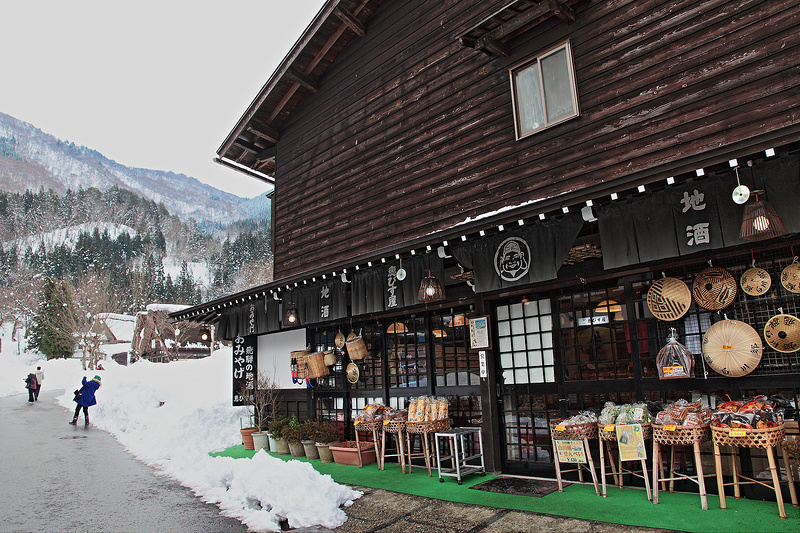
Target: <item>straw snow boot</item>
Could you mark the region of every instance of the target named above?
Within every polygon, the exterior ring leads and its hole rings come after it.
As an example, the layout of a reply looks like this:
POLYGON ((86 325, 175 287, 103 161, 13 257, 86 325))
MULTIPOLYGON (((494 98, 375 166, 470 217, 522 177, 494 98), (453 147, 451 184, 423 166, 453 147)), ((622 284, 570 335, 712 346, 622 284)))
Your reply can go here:
POLYGON ((76 425, 78 416, 74 416, 74 417, 70 423, 72 425, 76 425))

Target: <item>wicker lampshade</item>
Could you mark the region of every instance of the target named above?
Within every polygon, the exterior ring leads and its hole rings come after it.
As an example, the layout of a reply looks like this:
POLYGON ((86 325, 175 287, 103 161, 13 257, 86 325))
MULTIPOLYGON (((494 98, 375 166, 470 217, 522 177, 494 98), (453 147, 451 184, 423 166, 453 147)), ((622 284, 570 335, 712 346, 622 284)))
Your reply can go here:
POLYGON ((286 312, 284 316, 284 326, 290 326, 299 325, 299 319, 297 311, 293 303, 289 303, 286 312))
POLYGON ((744 214, 740 232, 740 238, 745 240, 754 241, 758 241, 784 235, 788 233, 785 227, 776 212, 773 206, 767 201, 759 198, 759 193, 764 191, 755 191, 755 201, 745 206, 744 214))
POLYGON ((444 289, 441 283, 437 278, 433 276, 430 270, 428 270, 428 274, 421 282, 418 294, 418 300, 424 302, 429 302, 443 300, 445 299, 445 294, 444 289))

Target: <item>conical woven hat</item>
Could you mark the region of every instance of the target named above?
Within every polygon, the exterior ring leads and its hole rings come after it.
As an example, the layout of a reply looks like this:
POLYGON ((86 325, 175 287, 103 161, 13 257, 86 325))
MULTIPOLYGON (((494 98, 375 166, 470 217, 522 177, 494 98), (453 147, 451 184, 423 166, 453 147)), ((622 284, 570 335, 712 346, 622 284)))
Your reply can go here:
POLYGON ((754 267, 745 271, 740 280, 740 286, 745 293, 752 296, 757 296, 765 294, 771 286, 771 277, 767 271, 763 269, 754 267))
POLYGON ((656 280, 650 287, 647 294, 647 304, 649 309, 656 318, 666 321, 673 321, 678 319, 685 315, 689 308, 691 303, 691 292, 687 285, 679 279, 666 277, 656 280))
POLYGON ((736 297, 738 291, 738 287, 735 278, 728 270, 718 267, 708 267, 697 275, 694 281, 692 289, 692 293, 696 302, 702 307, 708 310, 715 311, 723 309, 732 304, 736 297))
POLYGON ((781 283, 783 287, 793 293, 800 293, 800 263, 795 262, 784 268, 781 275, 781 283))
POLYGON ((800 320, 796 317, 786 314, 780 314, 771 318, 764 327, 764 337, 768 345, 780 352, 787 353, 798 351, 800 348, 800 320))
POLYGON ((359 378, 360 374, 359 368, 356 364, 351 362, 347 365, 346 369, 346 373, 348 381, 353 384, 357 382, 359 378))
POLYGON ((746 375, 753 371, 760 361, 762 354, 762 341, 756 330, 744 322, 732 320, 723 320, 712 325, 706 332, 703 339, 703 358, 716 372, 729 377, 738 377, 746 375))

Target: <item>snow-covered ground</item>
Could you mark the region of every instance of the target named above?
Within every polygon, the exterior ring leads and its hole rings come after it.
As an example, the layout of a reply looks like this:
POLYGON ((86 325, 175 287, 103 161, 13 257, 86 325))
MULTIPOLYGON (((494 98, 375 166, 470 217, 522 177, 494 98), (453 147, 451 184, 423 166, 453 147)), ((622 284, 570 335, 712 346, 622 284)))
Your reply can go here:
POLYGON ((112 434, 134 456, 191 489, 206 502, 217 504, 225 515, 238 519, 254 531, 280 531, 279 521, 286 519, 293 528, 320 525, 331 528, 341 525, 347 518, 340 506, 348 506, 362 494, 334 482, 330 476, 318 474, 308 463, 297 461, 284 462, 263 452, 257 453, 252 459, 212 458, 207 454, 241 443, 239 420, 247 415, 244 408, 231 406, 231 376, 230 349, 220 350, 204 359, 163 363, 138 362, 128 367, 119 365, 110 359, 103 362, 104 371, 83 371, 80 360, 43 360, 40 355, 26 352, 24 345, 11 341, 11 331, 1 328, 2 344, 0 355, 0 397, 18 395, 20 403, 28 401, 23 379, 40 365, 45 373, 42 390, 65 390, 56 399, 64 408, 65 428, 74 410, 73 391, 80 387, 82 377, 102 376, 102 385, 97 394, 98 404, 89 409, 92 424, 112 434), (314 505, 308 505, 308 494, 314 494, 314 505))

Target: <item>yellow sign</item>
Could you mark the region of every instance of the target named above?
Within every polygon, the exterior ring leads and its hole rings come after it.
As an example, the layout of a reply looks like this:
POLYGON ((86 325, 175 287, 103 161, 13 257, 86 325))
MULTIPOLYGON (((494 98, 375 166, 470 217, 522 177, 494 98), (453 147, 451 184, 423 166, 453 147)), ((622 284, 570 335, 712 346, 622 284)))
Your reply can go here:
POLYGON ((605 425, 604 426, 604 431, 609 432, 614 430, 615 426, 614 424, 607 424, 605 425))
POLYGON ((664 426, 663 425, 663 430, 666 431, 672 431, 672 432, 676 431, 677 425, 675 424, 669 424, 664 426))
POLYGON ((732 437, 745 437, 746 435, 746 429, 744 428, 731 428, 729 431, 729 436, 732 437))
POLYGON ((641 424, 635 424, 631 425, 617 425, 616 428, 620 459, 621 461, 640 460, 646 459, 646 455, 644 439, 641 424))
POLYGON ((565 425, 557 425, 555 428, 556 431, 565 431, 565 425))
POLYGON ((554 440, 559 462, 566 463, 588 463, 585 451, 583 440, 554 440))

